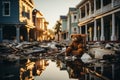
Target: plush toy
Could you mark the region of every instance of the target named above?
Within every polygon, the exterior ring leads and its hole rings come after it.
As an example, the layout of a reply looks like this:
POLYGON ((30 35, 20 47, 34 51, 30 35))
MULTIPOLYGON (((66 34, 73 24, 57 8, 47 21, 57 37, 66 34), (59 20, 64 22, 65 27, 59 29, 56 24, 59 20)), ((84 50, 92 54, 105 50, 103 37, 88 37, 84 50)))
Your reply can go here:
POLYGON ((84 44, 83 40, 83 36, 80 34, 73 34, 75 35, 71 35, 72 43, 67 47, 66 52, 66 56, 68 56, 73 55, 81 57, 83 53, 84 49, 83 50, 84 46, 83 42, 84 44))

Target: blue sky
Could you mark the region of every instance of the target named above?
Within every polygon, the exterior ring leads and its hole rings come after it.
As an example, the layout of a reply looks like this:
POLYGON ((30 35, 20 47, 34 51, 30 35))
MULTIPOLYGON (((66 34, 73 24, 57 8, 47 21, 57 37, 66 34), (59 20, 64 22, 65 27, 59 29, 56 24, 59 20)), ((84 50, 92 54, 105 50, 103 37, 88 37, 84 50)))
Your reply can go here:
POLYGON ((52 29, 52 26, 53 28, 57 20, 59 20, 60 15, 66 15, 68 12, 69 7, 76 7, 76 5, 80 3, 81 0, 34 0, 35 8, 39 10, 41 12, 42 12, 45 18, 49 23, 48 28, 52 29))

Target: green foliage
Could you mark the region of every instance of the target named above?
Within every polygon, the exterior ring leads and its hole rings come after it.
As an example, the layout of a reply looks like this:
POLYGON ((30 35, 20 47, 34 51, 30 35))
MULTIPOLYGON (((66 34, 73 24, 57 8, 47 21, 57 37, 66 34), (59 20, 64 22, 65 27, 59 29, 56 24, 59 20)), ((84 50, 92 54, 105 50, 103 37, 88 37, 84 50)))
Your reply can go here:
POLYGON ((54 28, 55 32, 56 35, 57 33, 58 37, 58 41, 59 41, 59 34, 61 31, 61 25, 60 21, 57 21, 57 22, 54 28))

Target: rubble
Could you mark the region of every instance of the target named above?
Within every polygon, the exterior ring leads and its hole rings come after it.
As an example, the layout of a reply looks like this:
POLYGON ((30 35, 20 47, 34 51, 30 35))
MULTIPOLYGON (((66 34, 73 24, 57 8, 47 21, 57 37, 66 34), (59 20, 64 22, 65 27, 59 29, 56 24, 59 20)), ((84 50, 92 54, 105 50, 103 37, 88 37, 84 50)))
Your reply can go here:
POLYGON ((46 42, 48 43, 41 42, 43 43, 37 42, 25 42, 27 41, 19 43, 11 42, 4 42, 1 44, 0 45, 0 56, 2 61, 14 62, 18 60, 19 59, 23 60, 26 59, 30 58, 31 59, 40 58, 38 57, 50 55, 54 54, 59 53, 58 49, 55 45, 58 43, 54 42, 46 42))
MULTIPOLYGON (((56 60, 60 60, 65 63, 67 62, 71 62, 71 64, 74 64, 75 61, 79 59, 81 61, 79 61, 75 64, 81 63, 83 64, 83 68, 86 73, 83 74, 86 74, 88 76, 92 74, 99 77, 104 78, 105 78, 104 76, 98 73, 100 68, 101 68, 101 73, 104 67, 105 68, 113 66, 113 64, 119 63, 120 61, 120 45, 118 43, 114 44, 110 43, 111 44, 107 43, 105 44, 99 43, 87 44, 87 48, 82 57, 70 56, 65 57, 66 45, 63 44, 65 43, 59 42, 46 42, 48 43, 40 42, 23 42, 19 43, 6 43, 0 44, 0 57, 1 61, 5 62, 6 63, 16 63, 18 60, 20 63, 21 64, 26 64, 25 69, 20 68, 22 69, 19 70, 23 71, 23 72, 33 68, 35 63, 31 62, 36 60, 41 59, 43 58, 48 60, 50 59, 54 61, 56 60), (57 46, 61 46, 61 50, 59 47, 57 46), (106 64, 110 64, 109 65, 105 65, 106 64), (108 44, 110 45, 108 47, 108 44), (105 64, 103 65, 101 64, 105 64), (32 67, 29 67, 30 66, 32 67), (100 75, 97 75, 98 74, 100 75)), ((80 67, 80 66, 81 65, 77 66, 80 67)), ((39 71, 38 73, 40 74, 39 71)), ((108 70, 107 68, 106 70, 108 70)))
MULTIPOLYGON (((65 54, 66 48, 68 45, 69 44, 65 44, 65 40, 64 42, 53 42, 55 41, 49 42, 36 42, 38 41, 32 42, 25 42, 27 41, 19 43, 11 42, 4 42, 1 44, 0 45, 0 56, 1 60, 2 60, 6 61, 5 60, 13 62, 17 62, 16 61, 21 59, 22 60, 30 58, 30 59, 34 59, 42 57, 53 56, 57 58, 65 60, 65 54)), ((106 43, 104 44, 99 42, 95 42, 97 43, 87 44, 87 48, 83 55, 80 59, 84 61, 83 62, 87 63, 91 63, 95 59, 113 59, 113 57, 117 59, 119 59, 120 53, 120 43, 106 43)))
POLYGON ((93 58, 102 59, 103 59, 103 56, 106 55, 114 55, 112 56, 116 55, 116 51, 117 53, 120 49, 119 43, 108 43, 104 44, 100 43, 99 47, 98 44, 96 47, 96 44, 90 45, 89 44, 89 48, 88 52, 93 58))

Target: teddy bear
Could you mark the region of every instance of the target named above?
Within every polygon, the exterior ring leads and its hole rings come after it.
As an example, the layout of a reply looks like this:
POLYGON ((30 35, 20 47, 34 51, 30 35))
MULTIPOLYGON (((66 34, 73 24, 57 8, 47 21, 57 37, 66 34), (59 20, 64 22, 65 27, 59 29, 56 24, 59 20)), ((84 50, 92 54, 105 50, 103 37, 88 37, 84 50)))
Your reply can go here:
POLYGON ((83 55, 84 51, 84 40, 83 39, 85 38, 82 38, 86 36, 84 35, 78 34, 74 34, 72 35, 71 36, 72 42, 71 43, 66 49, 66 56, 71 56, 71 55, 75 56, 80 57, 83 55))

